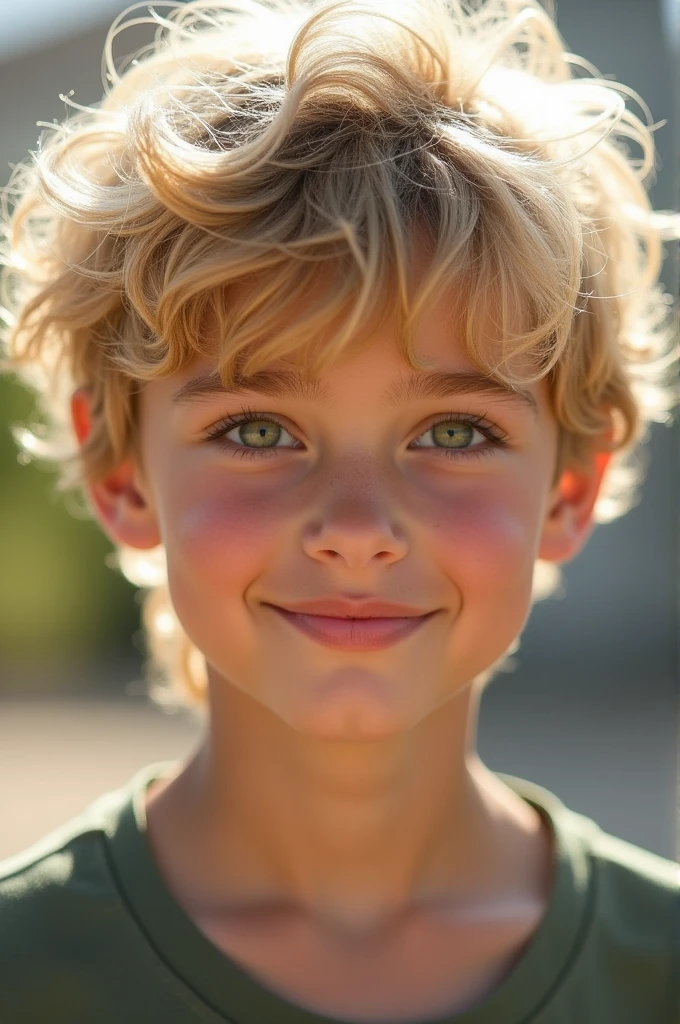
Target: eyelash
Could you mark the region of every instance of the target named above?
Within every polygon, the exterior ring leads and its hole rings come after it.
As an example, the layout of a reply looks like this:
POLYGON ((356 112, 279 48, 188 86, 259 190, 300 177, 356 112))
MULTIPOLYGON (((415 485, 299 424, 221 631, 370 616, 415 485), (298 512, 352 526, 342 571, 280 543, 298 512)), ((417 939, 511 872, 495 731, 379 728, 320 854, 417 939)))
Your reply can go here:
MULTIPOLYGON (((291 451, 298 450, 293 448, 279 449, 271 448, 267 449, 249 448, 228 440, 224 435, 236 427, 252 420, 260 420, 274 423, 290 434, 284 424, 273 415, 256 411, 250 408, 244 408, 238 416, 228 416, 216 422, 204 439, 210 442, 215 442, 219 448, 239 457, 266 457, 279 454, 282 450, 291 451)), ((432 423, 423 433, 423 435, 441 423, 454 422, 478 429, 495 447, 503 449, 508 448, 509 435, 487 422, 483 417, 476 414, 458 413, 452 413, 432 423)), ((461 449, 448 449, 432 447, 425 450, 450 458, 459 459, 476 458, 493 454, 493 449, 487 448, 461 449)))

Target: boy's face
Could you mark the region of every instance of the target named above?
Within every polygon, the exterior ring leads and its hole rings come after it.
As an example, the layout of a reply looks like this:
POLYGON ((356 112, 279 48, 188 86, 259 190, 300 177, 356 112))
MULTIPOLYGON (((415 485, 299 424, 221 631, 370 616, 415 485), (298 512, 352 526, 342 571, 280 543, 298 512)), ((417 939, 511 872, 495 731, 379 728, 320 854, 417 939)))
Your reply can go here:
MULTIPOLYGON (((124 489, 116 491, 117 513, 111 516, 103 484, 96 502, 109 534, 124 543, 165 545, 171 597, 184 630, 206 657, 213 686, 228 680, 303 734, 325 737, 379 737, 403 733, 447 701, 504 654, 521 631, 529 614, 534 564, 538 556, 560 561, 573 556, 585 541, 601 473, 571 479, 567 488, 551 490, 558 436, 545 380, 526 388, 536 405, 475 392, 440 398, 403 399, 390 405, 381 397, 412 370, 396 349, 392 327, 383 327, 364 350, 319 379, 329 392, 323 399, 211 394, 189 403, 172 401, 179 388, 217 365, 204 359, 178 374, 149 383, 140 396, 140 426, 146 478, 130 470, 146 505, 128 511, 124 489), (304 635, 268 605, 286 606, 303 600, 342 595, 365 595, 440 611, 404 640, 380 650, 365 652, 331 649, 304 635), (248 407, 264 422, 272 415, 282 424, 260 422, 227 428, 228 438, 205 440, 217 422, 248 407), (507 448, 497 447, 479 430, 452 421, 470 413, 507 437, 507 448), (444 454, 448 426, 460 446, 452 458, 444 454), (148 529, 143 543, 130 525, 135 517, 148 529), (468 449, 487 452, 479 457, 464 454, 468 449)), ((422 317, 416 336, 416 350, 443 371, 475 371, 451 331, 444 310, 434 306, 422 317)))

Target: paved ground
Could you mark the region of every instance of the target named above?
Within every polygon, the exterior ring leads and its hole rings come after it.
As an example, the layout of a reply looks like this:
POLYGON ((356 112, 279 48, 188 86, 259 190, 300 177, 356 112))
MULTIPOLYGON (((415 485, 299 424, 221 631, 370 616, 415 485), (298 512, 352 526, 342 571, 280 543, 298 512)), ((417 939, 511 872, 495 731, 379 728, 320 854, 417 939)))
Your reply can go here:
POLYGON ((29 699, 7 698, 0 699, 0 807, 4 826, 0 834, 0 859, 17 852, 84 809, 89 802, 105 791, 119 787, 146 763, 180 757, 192 746, 199 733, 199 728, 183 717, 166 715, 135 699, 64 697, 59 699, 35 696, 29 699))

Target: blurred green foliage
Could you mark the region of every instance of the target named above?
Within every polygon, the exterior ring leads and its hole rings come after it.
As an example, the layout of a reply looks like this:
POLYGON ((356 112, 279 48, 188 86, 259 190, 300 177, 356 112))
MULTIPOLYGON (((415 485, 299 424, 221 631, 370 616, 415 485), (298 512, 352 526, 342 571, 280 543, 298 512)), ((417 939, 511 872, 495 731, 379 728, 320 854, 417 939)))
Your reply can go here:
MULTIPOLYGON (((0 691, 20 689, 24 678, 43 678, 45 691, 61 686, 72 670, 88 664, 100 664, 140 659, 132 639, 139 627, 139 605, 135 599, 135 590, 119 573, 105 564, 113 545, 94 521, 74 515, 75 495, 60 495, 56 490, 56 468, 32 460, 24 465, 10 428, 15 425, 29 425, 39 419, 34 396, 12 379, 0 376, 0 611, 0 691)), ((104 678, 91 681, 94 688, 107 682, 104 678)))

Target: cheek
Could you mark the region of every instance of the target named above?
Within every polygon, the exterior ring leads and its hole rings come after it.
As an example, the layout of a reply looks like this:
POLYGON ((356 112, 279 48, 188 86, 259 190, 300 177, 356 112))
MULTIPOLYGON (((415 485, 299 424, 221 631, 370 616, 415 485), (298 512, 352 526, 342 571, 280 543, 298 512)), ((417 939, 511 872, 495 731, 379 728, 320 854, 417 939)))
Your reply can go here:
MULTIPOLYGON (((275 554, 282 521, 275 497, 256 487, 253 477, 232 475, 227 482, 217 470, 185 477, 176 467, 172 477, 177 481, 164 493, 164 543, 166 548, 168 585, 173 605, 185 632, 211 662, 223 665, 225 653, 222 648, 227 635, 238 636, 245 647, 256 651, 257 637, 253 635, 251 617, 244 602, 244 595, 252 584, 265 573, 275 554)), ((230 671, 238 674, 244 668, 230 662, 230 671)))
POLYGON ((186 635, 222 677, 257 685, 253 680, 273 675, 272 652, 264 649, 258 629, 259 621, 248 606, 248 591, 268 574, 281 558, 290 558, 290 522, 304 505, 304 495, 285 478, 275 473, 221 472, 217 461, 185 458, 175 457, 164 473, 161 499, 163 540, 166 550, 168 583, 172 604, 186 635))
POLYGON ((530 611, 533 574, 539 536, 540 500, 535 477, 522 479, 522 474, 492 480, 470 479, 466 488, 459 487, 446 496, 438 495, 435 516, 430 505, 431 558, 441 574, 450 582, 457 627, 451 633, 450 652, 453 662, 472 678, 504 653, 523 627, 530 611), (471 652, 477 652, 478 660, 474 659, 471 652))
POLYGON ((499 574, 516 573, 528 562, 533 563, 538 531, 538 495, 532 495, 530 487, 522 487, 517 480, 511 484, 506 480, 478 480, 470 481, 470 487, 439 496, 436 504, 430 504, 426 517, 430 519, 431 533, 437 548, 439 562, 460 584, 485 586, 491 576, 498 579, 499 574))
POLYGON ((212 582, 223 588, 227 581, 237 582, 257 570, 258 563, 265 564, 268 550, 276 542, 277 530, 281 524, 281 515, 276 502, 269 493, 259 492, 252 478, 239 480, 236 474, 222 486, 217 485, 218 473, 195 482, 191 486, 184 478, 184 485, 171 495, 166 510, 165 538, 169 569, 189 573, 192 579, 208 588, 212 582))
POLYGON ((539 535, 540 499, 535 482, 514 480, 476 481, 463 491, 461 487, 446 500, 438 499, 436 514, 430 520, 431 558, 436 561, 439 573, 449 581, 455 625, 448 639, 445 660, 458 680, 471 680, 507 654, 526 623, 530 611, 533 574, 539 535))

